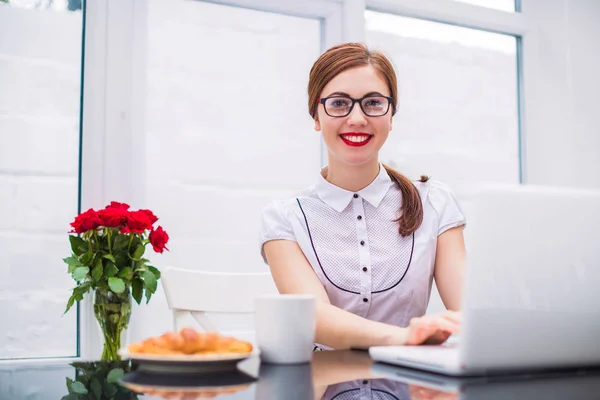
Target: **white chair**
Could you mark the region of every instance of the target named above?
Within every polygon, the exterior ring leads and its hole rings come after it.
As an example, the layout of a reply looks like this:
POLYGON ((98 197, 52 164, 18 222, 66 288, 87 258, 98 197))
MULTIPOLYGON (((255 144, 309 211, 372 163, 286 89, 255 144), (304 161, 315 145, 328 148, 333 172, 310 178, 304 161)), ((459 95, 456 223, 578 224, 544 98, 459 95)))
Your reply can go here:
POLYGON ((169 308, 173 311, 174 330, 180 330, 190 314, 205 331, 218 331, 209 319, 205 313, 226 313, 245 314, 254 312, 254 298, 260 295, 278 293, 277 289, 270 273, 235 273, 198 271, 169 267, 162 272, 161 280, 169 308))

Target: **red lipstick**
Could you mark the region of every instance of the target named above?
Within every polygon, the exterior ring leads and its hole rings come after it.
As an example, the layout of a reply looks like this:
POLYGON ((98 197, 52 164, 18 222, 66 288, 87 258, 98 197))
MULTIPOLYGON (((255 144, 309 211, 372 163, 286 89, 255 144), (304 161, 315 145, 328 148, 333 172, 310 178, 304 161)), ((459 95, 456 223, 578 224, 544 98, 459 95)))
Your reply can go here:
POLYGON ((339 135, 342 141, 347 145, 353 147, 361 147, 366 145, 372 139, 373 135, 363 132, 347 132, 339 135))

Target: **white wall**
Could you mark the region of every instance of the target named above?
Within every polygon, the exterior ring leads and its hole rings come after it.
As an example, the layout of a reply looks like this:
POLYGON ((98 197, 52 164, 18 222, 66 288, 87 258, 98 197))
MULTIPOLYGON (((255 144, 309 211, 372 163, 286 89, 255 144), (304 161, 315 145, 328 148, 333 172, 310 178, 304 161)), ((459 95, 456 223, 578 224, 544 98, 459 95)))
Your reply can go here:
MULTIPOLYGON (((172 237, 171 253, 151 258, 159 268, 172 264, 190 267, 236 270, 265 268, 259 261, 254 233, 258 222, 257 211, 266 200, 306 185, 319 166, 318 142, 305 113, 305 82, 310 62, 317 57, 320 31, 310 20, 254 15, 250 24, 241 12, 226 25, 225 18, 194 14, 192 9, 183 12, 173 1, 173 13, 150 7, 149 38, 147 148, 147 207, 154 208, 172 237), (274 119, 262 119, 259 105, 246 94, 262 92, 290 94, 290 115, 282 107, 274 119), (224 58, 217 43, 228 43, 240 52, 252 50, 265 56, 264 63, 246 62, 236 70, 235 59, 224 58), (205 94, 225 90, 229 95, 240 93, 244 98, 235 117, 223 112, 223 97, 215 100, 205 94), (233 80, 219 78, 226 71, 245 71, 245 75, 233 76, 233 80), (311 41, 286 43, 307 33, 311 41), (214 167, 215 160, 229 157, 229 163, 214 167), (271 140, 248 140, 266 134, 271 140), (290 144, 289 152, 281 154, 286 142, 290 144), (239 212, 224 212, 243 204, 239 212), (301 149, 291 152, 292 143, 301 149), (199 110, 212 110, 209 116, 199 110)), ((74 313, 61 317, 71 282, 61 260, 69 252, 65 233, 76 209, 76 192, 80 15, 11 9, 0 4, 0 248, 0 357, 72 354, 75 348, 74 313)), ((528 44, 530 57, 526 61, 526 110, 526 176, 529 182, 600 187, 600 136, 598 128, 600 54, 595 50, 600 31, 594 21, 600 18, 600 4, 592 0, 523 0, 524 14, 537 26, 528 44)), ((171 328, 171 320, 160 291, 148 307, 135 310, 131 339, 171 328)), ((199 4, 185 1, 191 7, 199 4)))
MULTIPOLYGON (((155 1, 148 4, 148 85, 146 202, 161 218, 160 222, 171 235, 170 253, 151 257, 158 263, 191 269, 236 272, 269 270, 259 255, 257 233, 261 208, 271 199, 288 195, 309 184, 320 165, 320 137, 313 129, 305 101, 307 71, 320 52, 320 21, 315 19, 302 18, 200 2, 174 1, 155 1)), ((163 296, 160 292, 149 306, 142 308, 136 316, 136 326, 131 329, 131 340, 170 330, 172 319, 163 296)), ((218 327, 224 330, 246 328, 253 322, 249 317, 213 318, 218 327)))
POLYGON ((63 316, 69 289, 74 283, 66 272, 66 266, 62 261, 70 252, 67 236, 69 224, 77 213, 77 184, 79 133, 79 89, 80 83, 81 13, 66 13, 18 9, 0 3, 0 322, 0 357, 47 356, 76 355, 76 309, 63 316))
POLYGON ((598 95, 600 91, 600 52, 598 46, 600 27, 597 22, 600 17, 600 3, 593 0, 523 0, 523 14, 534 28, 524 44, 528 48, 524 58, 525 74, 524 78, 525 104, 525 113, 526 182, 535 183, 600 188, 600 99, 598 95))

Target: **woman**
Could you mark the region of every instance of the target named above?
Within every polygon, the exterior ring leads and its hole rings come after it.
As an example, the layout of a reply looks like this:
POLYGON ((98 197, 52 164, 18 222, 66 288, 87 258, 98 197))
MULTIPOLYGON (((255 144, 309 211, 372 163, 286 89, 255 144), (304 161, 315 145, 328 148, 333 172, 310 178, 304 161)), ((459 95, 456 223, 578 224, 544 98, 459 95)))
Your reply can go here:
POLYGON ((443 342, 459 329, 459 309, 465 259, 465 253, 462 229, 465 219, 452 192, 441 183, 428 181, 426 177, 414 183, 398 172, 379 163, 378 154, 391 130, 397 103, 397 83, 393 66, 384 55, 361 44, 349 43, 333 47, 320 56, 311 69, 308 86, 308 104, 309 112, 328 149, 328 166, 322 170, 317 183, 296 197, 272 202, 262 211, 260 240, 263 256, 281 293, 311 293, 318 299, 316 342, 328 348, 365 348, 376 345, 402 345, 443 342), (443 302, 449 311, 436 315, 425 315, 434 276, 443 302))

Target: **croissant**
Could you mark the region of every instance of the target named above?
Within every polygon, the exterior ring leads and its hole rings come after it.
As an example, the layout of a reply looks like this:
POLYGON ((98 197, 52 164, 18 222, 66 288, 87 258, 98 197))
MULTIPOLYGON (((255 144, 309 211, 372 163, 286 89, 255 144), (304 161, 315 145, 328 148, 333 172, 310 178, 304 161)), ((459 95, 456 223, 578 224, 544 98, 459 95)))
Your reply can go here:
POLYGON ((201 354, 248 353, 252 351, 253 347, 251 343, 239 340, 232 337, 227 337, 214 332, 206 332, 200 333, 192 328, 185 328, 178 332, 169 332, 157 337, 151 337, 140 342, 134 343, 128 347, 130 352, 135 353, 160 354, 184 354, 188 355, 197 354, 201 354))

